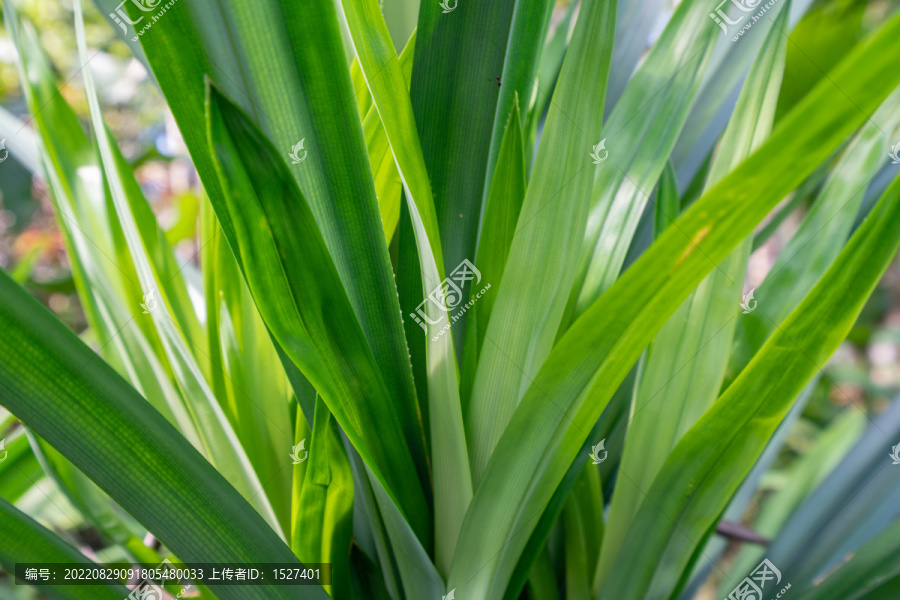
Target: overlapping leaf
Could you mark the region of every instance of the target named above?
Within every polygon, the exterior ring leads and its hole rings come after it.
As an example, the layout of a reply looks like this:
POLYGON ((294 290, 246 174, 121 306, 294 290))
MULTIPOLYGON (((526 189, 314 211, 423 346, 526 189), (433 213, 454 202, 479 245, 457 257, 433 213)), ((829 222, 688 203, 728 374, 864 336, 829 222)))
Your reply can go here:
MULTIPOLYGON (((609 529, 603 541, 603 552, 593 590, 598 594, 611 570, 632 520, 643 498, 673 447, 718 396, 724 375, 738 314, 737 306, 752 241, 748 238, 706 277, 660 331, 650 347, 649 356, 635 401, 619 477, 610 510, 609 529)), ((787 39, 781 31, 787 21, 790 0, 785 0, 753 68, 712 164, 706 188, 710 188, 761 144, 771 131, 783 70, 787 39)), ((673 185, 670 180, 659 192, 661 206, 665 201, 665 190, 673 185)), ((673 222, 675 217, 663 214, 662 218, 673 222)))
POLYGON ((707 273, 753 230, 758 222, 866 118, 867 111, 872 111, 900 82, 900 76, 885 57, 896 49, 900 18, 894 17, 849 55, 782 123, 762 147, 690 207, 598 301, 594 303, 557 344, 530 387, 497 446, 466 517, 449 584, 488 598, 499 597, 531 528, 614 391, 650 339, 707 273), (497 497, 517 499, 515 504, 496 503, 497 497))
MULTIPOLYGON (((409 220, 414 232, 415 250, 418 256, 420 289, 430 294, 442 285, 445 273, 438 218, 409 95, 406 90, 402 69, 377 2, 373 0, 343 0, 342 4, 359 62, 388 138, 403 183, 409 220)), ((428 301, 420 322, 428 339, 425 343, 425 372, 427 376, 428 411, 432 471, 434 486, 434 516, 436 564, 443 573, 448 569, 463 518, 472 494, 472 482, 459 396, 459 387, 453 339, 444 328, 450 326, 450 318, 444 303, 428 301)), ((420 44, 427 34, 419 28, 416 42, 420 44)))
POLYGON ((612 573, 600 596, 601 600, 669 597, 695 552, 762 451, 802 388, 822 367, 847 334, 900 245, 900 179, 887 192, 864 225, 856 233, 830 269, 710 410, 703 415, 673 450, 654 481, 636 515, 612 573), (616 568, 627 564, 627 573, 616 568), (829 323, 830 327, 822 329, 821 322, 829 323))
MULTIPOLYGON (((399 421, 423 488, 428 490, 429 475, 421 424, 389 259, 367 156, 366 147, 350 77, 334 5, 325 1, 301 6, 291 2, 248 3, 236 0, 207 4, 176 2, 138 38, 177 123, 205 188, 216 206, 222 204, 222 191, 208 150, 204 113, 204 76, 209 76, 241 106, 277 148, 283 160, 302 139, 305 143, 296 156, 303 161, 289 164, 290 174, 307 198, 328 249, 390 394, 388 402, 399 421)), ((139 28, 155 15, 127 2, 126 9, 139 28)), ((230 220, 218 216, 233 251, 234 233, 230 220)), ((113 0, 97 0, 111 12, 118 3, 113 0)))
POLYGON ((191 305, 172 296, 167 288, 168 279, 149 258, 157 248, 158 240, 141 231, 135 208, 142 205, 148 214, 144 216, 153 219, 136 183, 123 158, 113 149, 114 145, 103 121, 90 67, 80 1, 75 0, 75 27, 92 124, 95 130, 101 163, 124 240, 118 248, 127 248, 140 289, 144 289, 145 311, 149 312, 183 395, 189 402, 189 411, 201 438, 205 456, 223 473, 260 512, 276 532, 284 536, 267 496, 259 493, 263 486, 219 405, 188 346, 194 339, 205 339, 198 333, 194 336, 179 316, 191 305), (155 309, 150 304, 148 296, 155 292, 161 296, 155 309))
POLYGON ((489 323, 478 323, 486 328, 466 422, 469 430, 474 480, 479 482, 494 449, 522 396, 553 345, 575 273, 573 267, 588 211, 595 167, 590 156, 591 147, 601 138, 602 113, 596 107, 602 106, 610 60, 615 9, 615 0, 591 0, 582 11, 556 87, 532 175, 528 185, 501 281, 491 283, 499 287, 489 323))
POLYGON ((230 220, 235 235, 233 250, 262 317, 278 344, 318 391, 342 427, 410 521, 419 536, 429 539, 427 500, 404 440, 400 419, 368 345, 309 206, 272 145, 239 107, 230 102, 210 81, 208 107, 210 145, 225 192, 222 203, 211 197, 217 213, 230 220), (255 160, 246 160, 237 148, 256 147, 255 160))
POLYGON ((591 207, 583 245, 580 249, 578 273, 568 309, 567 322, 576 318, 616 280, 651 190, 664 167, 699 88, 720 30, 709 21, 709 4, 701 0, 689 0, 680 4, 665 30, 631 80, 609 118, 605 128, 609 158, 604 168, 598 169, 592 193, 591 207))
MULTIPOLYGON (((0 499, 0 558, 0 564, 11 573, 15 572, 15 563, 67 563, 73 565, 91 566, 92 562, 66 542, 3 499, 0 499)), ((120 600, 126 597, 129 592, 123 585, 76 585, 62 586, 44 583, 39 580, 30 583, 48 597, 57 600, 120 600)))
MULTIPOLYGON (((144 399, 47 310, 0 271, 0 290, 5 300, 0 306, 0 324, 5 332, 0 344, 0 396, 4 406, 61 452, 181 559, 190 562, 296 562, 296 558, 253 507, 144 399)), ((275 586, 270 588, 222 588, 218 593, 221 598, 245 599, 301 598, 328 598, 320 588, 305 586, 295 591, 275 586)))

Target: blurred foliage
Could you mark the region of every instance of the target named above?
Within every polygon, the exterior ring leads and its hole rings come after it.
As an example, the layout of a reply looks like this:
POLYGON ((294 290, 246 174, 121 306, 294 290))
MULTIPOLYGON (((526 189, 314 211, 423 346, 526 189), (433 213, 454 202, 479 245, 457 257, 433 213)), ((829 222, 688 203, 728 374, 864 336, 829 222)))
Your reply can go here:
MULTIPOLYGON (((86 35, 95 55, 91 62, 105 103, 107 124, 137 171, 138 177, 173 246, 183 242, 191 243, 196 234, 198 210, 198 183, 158 87, 121 38, 92 4, 86 4, 86 35)), ((11 270, 63 320, 79 332, 86 326, 50 201, 43 183, 11 155, 8 164, 17 167, 4 169, 0 182, 0 266, 11 270)), ((70 2, 53 0, 36 0, 21 4, 20 9, 34 27, 61 81, 60 92, 85 125, 88 119, 88 108, 83 88, 73 26, 73 9, 70 2)), ((30 121, 20 85, 14 48, 0 13, 0 105, 28 125, 30 121)), ((188 246, 183 253, 186 258, 196 253, 188 246)))

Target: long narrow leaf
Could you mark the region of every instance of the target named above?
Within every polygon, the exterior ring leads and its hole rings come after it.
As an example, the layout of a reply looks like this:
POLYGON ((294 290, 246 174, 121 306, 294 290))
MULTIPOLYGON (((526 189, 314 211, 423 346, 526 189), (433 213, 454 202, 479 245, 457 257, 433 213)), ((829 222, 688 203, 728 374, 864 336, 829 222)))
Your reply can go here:
MULTIPOLYGON (((6 301, 0 304, 0 325, 5 333, 0 343, 0 395, 3 405, 74 463, 184 562, 300 562, 247 501, 149 404, 34 298, 0 272, 0 292, 6 301)), ((321 588, 302 586, 299 591, 276 587, 220 587, 220 598, 232 599, 327 598, 321 588)))
MULTIPOLYGON (((76 549, 4 500, 0 499, 0 564, 11 573, 15 573, 15 563, 65 563, 89 567, 92 563, 76 549)), ((122 600, 130 592, 122 585, 78 585, 60 586, 52 582, 44 583, 39 580, 30 582, 45 595, 56 600, 122 600)))
MULTIPOLYGON (((444 265, 438 219, 409 95, 406 90, 401 66, 377 2, 373 0, 342 0, 342 5, 363 73, 379 113, 404 185, 408 211, 414 232, 423 289, 427 295, 444 284, 444 265)), ((451 335, 443 335, 442 327, 450 325, 449 315, 443 302, 427 302, 422 326, 429 340, 425 345, 432 474, 434 485, 434 520, 436 564, 442 573, 448 571, 461 524, 472 495, 472 483, 460 402, 456 359, 451 335)), ((417 43, 421 44, 423 37, 417 37, 417 43)))
POLYGON ((602 114, 597 108, 603 104, 612 46, 616 0, 589 0, 581 12, 554 95, 532 176, 529 183, 486 333, 475 378, 467 422, 471 444, 474 481, 479 481, 494 449, 521 397, 552 347, 575 273, 573 266, 588 210, 590 190, 595 170, 590 154, 591 147, 600 141, 602 114))
POLYGON ((579 315, 608 288, 618 276, 650 191, 661 173, 687 116, 692 101, 698 91, 720 30, 711 26, 708 14, 710 9, 706 0, 687 0, 679 5, 663 33, 629 83, 607 122, 609 166, 598 170, 592 193, 590 216, 579 258, 579 269, 568 311, 570 319, 579 315))
POLYGON ((116 160, 111 139, 103 121, 89 61, 80 0, 75 0, 75 27, 92 124, 95 128, 101 160, 116 210, 140 285, 148 294, 157 290, 162 297, 156 310, 149 310, 183 393, 191 402, 192 416, 198 423, 198 430, 202 433, 207 458, 225 474, 279 534, 284 535, 265 493, 259 493, 263 486, 188 348, 189 341, 203 337, 178 328, 177 316, 173 319, 174 310, 169 307, 181 305, 168 294, 165 286, 166 276, 155 269, 147 255, 153 248, 139 230, 129 198, 134 196, 137 186, 133 179, 129 183, 121 175, 124 165, 122 160, 116 160))
POLYGON ((688 209, 570 329, 554 348, 520 404, 496 448, 467 514, 449 584, 488 598, 499 597, 536 520, 613 393, 655 333, 701 280, 744 239, 775 205, 837 147, 900 82, 900 74, 886 57, 899 48, 900 17, 893 18, 841 62, 781 123, 767 143, 688 209), (514 503, 496 503, 498 497, 517 499, 514 503))
MULTIPOLYGON (((597 595, 611 570, 632 520, 641 503, 644 492, 649 488, 666 458, 683 435, 717 398, 724 377, 738 313, 737 304, 750 250, 749 237, 703 281, 660 331, 650 347, 649 356, 636 400, 620 469, 625 474, 618 479, 610 510, 608 531, 603 541, 603 552, 593 590, 597 595)), ((765 140, 772 128, 778 93, 781 84, 787 40, 780 30, 787 22, 790 0, 785 0, 751 72, 711 167, 707 189, 748 156, 765 140)))
POLYGON ((816 374, 845 337, 900 244, 900 180, 896 181, 820 282, 774 334, 750 364, 676 446, 650 488, 615 564, 628 567, 628 574, 614 568, 600 600, 626 600, 666 597, 673 591, 683 569, 765 447, 768 440, 808 380, 816 374), (830 327, 822 329, 821 322, 829 323, 830 327))
POLYGON ((225 203, 220 205, 212 198, 217 213, 230 220, 235 233, 234 251, 262 317, 277 342, 318 391, 356 447, 412 523, 417 534, 428 540, 428 507, 410 453, 405 443, 395 404, 387 400, 389 394, 308 204, 271 144, 240 109, 210 83, 208 105, 209 140, 223 184, 225 203), (252 161, 237 150, 246 146, 257 149, 252 161))
MULTIPOLYGON (((209 77, 239 104, 287 160, 294 147, 303 141, 290 165, 290 174, 306 197, 386 384, 392 393, 387 401, 393 404, 423 488, 428 491, 429 474, 422 429, 392 273, 371 176, 366 159, 366 147, 355 104, 354 91, 348 71, 334 3, 318 2, 306 6, 291 2, 248 3, 241 0, 229 0, 214 3, 174 2, 158 21, 139 36, 148 61, 170 107, 206 190, 217 207, 225 201, 208 147, 204 113, 205 77, 209 77)), ((142 19, 136 27, 142 27, 152 16, 131 2, 124 6, 133 20, 142 19)), ((220 215, 220 221, 230 245, 235 246, 232 223, 220 215)), ((115 0, 97 0, 113 12, 120 3, 115 0)))

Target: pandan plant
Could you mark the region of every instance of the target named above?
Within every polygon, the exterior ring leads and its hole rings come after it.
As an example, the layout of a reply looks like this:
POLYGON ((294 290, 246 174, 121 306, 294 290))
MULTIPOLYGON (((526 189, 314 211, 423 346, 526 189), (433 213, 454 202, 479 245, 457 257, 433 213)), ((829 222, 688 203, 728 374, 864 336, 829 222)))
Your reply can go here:
POLYGON ((834 354, 850 332, 900 245, 900 184, 893 180, 900 119, 900 17, 881 4, 869 32, 822 68, 805 19, 823 16, 808 0, 736 1, 682 0, 668 19, 659 0, 586 0, 556 7, 549 0, 423 1, 413 36, 396 47, 377 0, 131 0, 95 0, 109 27, 146 67, 168 105, 203 187, 195 258, 178 259, 103 115, 80 0, 73 0, 78 67, 90 118, 82 120, 59 92, 62 82, 14 0, 4 0, 4 25, 15 47, 28 116, 1 115, 10 169, 31 169, 51 197, 88 327, 72 332, 7 272, 0 273, 0 392, 4 460, 0 465, 0 564, 9 572, 2 596, 98 600, 172 596, 232 599, 603 600, 897 598, 900 573, 900 526, 895 524, 900 413, 854 405, 823 427, 774 493, 756 494, 834 354), (16 563, 162 563, 318 565, 332 575, 320 585, 210 585, 210 581, 167 582, 166 591, 124 579, 80 587, 36 578, 11 582, 16 563), (47 528, 21 499, 52 487, 68 527, 47 528), (760 246, 781 251, 762 282, 746 279, 749 256, 760 246), (799 223, 786 245, 768 244, 783 222, 799 223))

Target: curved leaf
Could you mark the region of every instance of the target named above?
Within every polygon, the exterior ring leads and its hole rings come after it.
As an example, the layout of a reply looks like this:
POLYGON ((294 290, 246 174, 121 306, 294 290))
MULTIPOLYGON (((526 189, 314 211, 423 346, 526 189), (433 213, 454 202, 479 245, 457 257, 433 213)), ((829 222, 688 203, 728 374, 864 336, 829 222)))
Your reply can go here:
MULTIPOLYGON (((147 402, 35 299, 0 271, 0 327, 5 332, 0 342, 0 402, 77 466, 184 562, 279 562, 300 564, 283 542, 245 499, 147 402)), ((304 586, 296 590, 275 586, 266 588, 222 587, 218 593, 223 599, 248 599, 305 598, 326 600, 323 589, 304 586)))
POLYGON ((893 53, 900 50, 900 17, 895 16, 846 58, 782 122, 764 145, 695 203, 675 222, 570 329, 553 349, 525 395, 496 448, 466 516, 449 583, 476 596, 499 597, 535 523, 614 392, 656 332, 703 278, 743 240, 776 204, 833 151, 900 82, 900 73, 891 62, 893 53), (497 503, 496 498, 513 498, 513 503, 497 503))
POLYGON ((823 579, 815 582, 815 586, 805 594, 799 596, 799 600, 870 600, 894 598, 900 589, 900 522, 897 522, 879 535, 851 557, 836 570, 830 573, 823 579))
MULTIPOLYGON (((354 95, 364 89, 354 90, 348 68, 334 2, 300 3, 284 1, 246 2, 242 0, 225 0, 213 3, 177 2, 168 7, 159 24, 137 36, 180 130, 206 190, 217 208, 225 201, 208 147, 204 113, 205 91, 204 77, 209 77, 235 100, 286 158, 298 141, 305 140, 306 159, 287 168, 308 202, 386 385, 423 489, 429 494, 429 472, 422 428, 392 272, 354 95)), ((232 248, 235 244, 233 227, 223 214, 218 216, 232 248)), ((133 19, 149 17, 132 1, 123 5, 133 19)), ((120 0, 97 0, 113 11, 120 0)))
POLYGON ((888 160, 888 153, 892 140, 890 136, 900 123, 900 88, 889 96, 849 143, 826 180, 822 189, 805 219, 775 261, 765 279, 755 291, 758 308, 740 322, 736 334, 736 350, 731 367, 733 374, 737 374, 782 321, 798 304, 836 257, 850 232, 869 183, 888 160))
POLYGON ((506 263, 499 286, 479 359, 466 423, 471 446, 474 482, 479 481, 494 449, 522 396, 553 345, 575 272, 573 267, 588 211, 595 168, 590 155, 592 147, 601 141, 602 106, 611 56, 616 0, 591 0, 584 5, 554 93, 532 175, 527 189, 506 263))
POLYGON ((400 419, 365 338, 309 206, 272 145, 239 107, 233 104, 210 82, 208 104, 209 141, 225 191, 223 204, 212 198, 218 214, 229 219, 235 234, 233 250, 262 317, 275 339, 322 397, 355 446, 422 538, 429 539, 427 502, 403 435, 400 419), (238 148, 255 148, 252 160, 247 160, 238 148))
MULTIPOLYGON (((673 447, 718 397, 724 376, 738 314, 735 300, 739 298, 752 242, 748 237, 706 277, 663 327, 650 346, 649 355, 634 405, 620 469, 625 475, 618 478, 609 513, 609 525, 593 589, 598 594, 612 568, 633 518, 643 498, 673 447)), ((790 0, 783 0, 776 22, 755 62, 711 166, 707 189, 754 151, 771 132, 783 72, 787 37, 780 32, 787 22, 790 0)), ((661 181, 658 203, 664 201, 664 191, 675 184, 671 176, 664 187, 661 181)), ((677 210, 662 218, 671 222, 677 217, 677 210)))
MULTIPOLYGON (((94 564, 69 544, 4 500, 0 498, 0 564, 10 572, 15 573, 15 563, 65 563, 88 566, 94 564)), ((123 585, 63 585, 43 584, 39 582, 27 582, 41 591, 42 594, 55 600, 122 600, 130 593, 123 585)))
POLYGON ((712 26, 708 15, 710 8, 707 0, 688 0, 679 4, 664 31, 630 81, 607 121, 605 129, 609 138, 610 164, 598 170, 593 186, 590 213, 579 255, 578 273, 568 309, 569 317, 563 325, 564 329, 610 286, 618 277, 648 197, 646 190, 651 190, 662 172, 698 91, 721 30, 712 26))
MULTIPOLYGON (((526 191, 526 166, 518 100, 516 96, 509 116, 496 164, 496 170, 485 210, 483 227, 475 262, 487 282, 501 281, 526 191)), ((463 387, 468 388, 463 394, 465 406, 471 390, 472 381, 496 296, 496 285, 484 292, 467 316, 466 326, 468 330, 464 356, 463 387)))
POLYGON ((898 179, 816 286, 717 401, 682 438, 660 470, 637 513, 600 600, 631 600, 669 597, 700 543, 714 525, 731 497, 750 470, 803 387, 822 367, 846 336, 868 298, 900 246, 900 183, 898 179))
MULTIPOLYGON (((361 67, 390 144, 403 184, 417 251, 422 289, 427 295, 443 284, 445 271, 438 219, 409 94, 407 93, 401 66, 376 0, 342 0, 342 5, 361 67)), ((461 524, 472 495, 472 483, 460 402, 458 377, 453 338, 441 329, 450 326, 450 317, 443 303, 427 301, 425 321, 419 321, 428 339, 425 344, 431 460, 434 490, 434 520, 436 565, 441 572, 448 571, 461 524)), ((421 44, 425 34, 420 27, 417 34, 417 44, 421 44)))
POLYGON ((136 218, 135 204, 150 212, 146 204, 139 202, 140 189, 119 152, 113 150, 114 144, 103 120, 88 55, 81 4, 81 0, 75 0, 75 28, 91 119, 96 133, 100 159, 127 248, 130 253, 139 284, 144 291, 145 311, 149 312, 184 397, 189 401, 189 411, 202 441, 204 454, 255 507, 277 533, 285 537, 266 493, 259 493, 263 486, 188 347, 188 343, 206 343, 197 331, 194 335, 177 315, 191 305, 176 300, 166 287, 170 279, 165 271, 161 272, 149 258, 155 251, 158 240, 143 234, 136 218), (149 295, 158 291, 161 297, 155 310, 150 306, 149 295))

